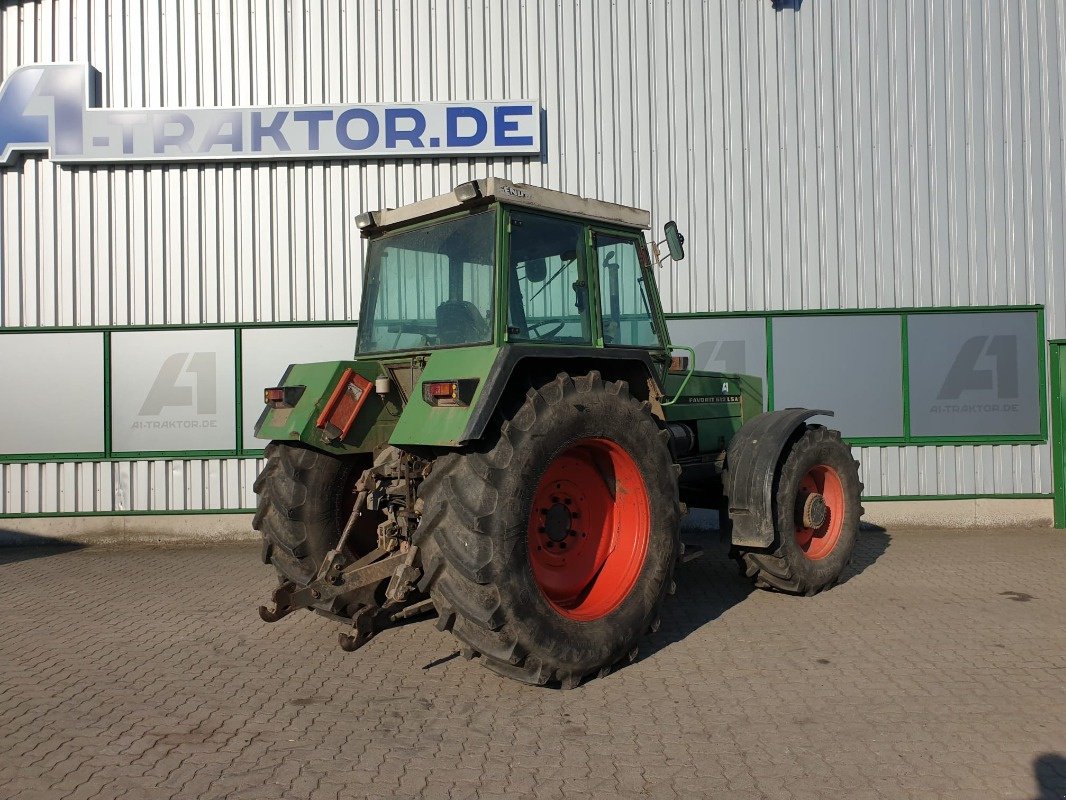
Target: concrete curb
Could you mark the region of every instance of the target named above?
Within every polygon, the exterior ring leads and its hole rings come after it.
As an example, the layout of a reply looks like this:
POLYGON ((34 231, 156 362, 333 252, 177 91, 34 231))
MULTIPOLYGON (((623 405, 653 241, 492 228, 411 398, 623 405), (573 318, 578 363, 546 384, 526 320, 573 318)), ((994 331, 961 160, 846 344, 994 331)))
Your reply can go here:
POLYGON ((15 518, 0 520, 0 546, 20 546, 70 543, 85 545, 135 544, 153 543, 166 544, 246 541, 257 540, 259 535, 252 527, 252 514, 190 514, 186 515, 133 515, 119 516, 15 518))
MULTIPOLYGON (((256 541, 260 535, 252 529, 252 514, 133 515, 119 516, 15 518, 0 520, 0 547, 57 544, 103 545, 140 544, 195 544, 213 542, 256 541)), ((864 527, 886 529, 943 528, 970 529, 1049 527, 1053 525, 1053 501, 1049 499, 1002 499, 989 498, 964 500, 865 501, 864 527)), ((694 508, 683 524, 685 529, 698 534, 717 527, 717 513, 694 508)))
POLYGON ((1052 527, 1054 514, 1053 499, 1013 499, 977 498, 964 500, 864 501, 865 512, 863 519, 864 525, 887 529, 916 528, 954 528, 967 529, 1052 527))

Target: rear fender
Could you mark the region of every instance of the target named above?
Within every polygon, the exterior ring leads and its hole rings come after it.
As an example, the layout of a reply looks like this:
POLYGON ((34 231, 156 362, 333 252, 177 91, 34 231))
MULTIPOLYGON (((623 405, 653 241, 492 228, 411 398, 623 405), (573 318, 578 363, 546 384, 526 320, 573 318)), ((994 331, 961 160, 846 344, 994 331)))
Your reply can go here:
POLYGON ((774 483, 781 457, 796 431, 802 427, 807 419, 818 415, 833 416, 833 411, 804 409, 787 409, 760 414, 744 425, 732 439, 727 452, 727 483, 724 488, 728 501, 733 544, 746 547, 772 547, 775 536, 774 483))
POLYGON ((631 394, 641 400, 649 399, 651 383, 661 392, 656 375, 658 371, 650 350, 616 347, 609 348, 539 345, 507 345, 501 349, 487 377, 485 388, 479 397, 480 401, 468 421, 459 443, 466 444, 479 440, 484 434, 497 410, 503 403, 524 397, 526 389, 537 382, 553 378, 560 372, 581 376, 593 370, 599 371, 605 380, 627 381, 631 394))
POLYGON ((300 389, 299 396, 294 406, 276 407, 266 405, 255 426, 255 437, 262 440, 301 442, 313 448, 335 455, 348 455, 371 452, 388 442, 401 408, 399 394, 394 387, 386 397, 372 398, 363 404, 346 435, 341 438, 331 438, 323 427, 318 426, 319 418, 345 373, 349 369, 371 382, 382 373, 382 367, 374 361, 333 361, 290 365, 278 385, 300 389))

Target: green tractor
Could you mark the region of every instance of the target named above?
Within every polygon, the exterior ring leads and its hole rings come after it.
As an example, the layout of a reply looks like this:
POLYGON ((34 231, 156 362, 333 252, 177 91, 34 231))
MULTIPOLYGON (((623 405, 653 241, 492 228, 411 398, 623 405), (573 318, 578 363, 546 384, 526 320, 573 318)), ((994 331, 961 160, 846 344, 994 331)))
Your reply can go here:
MULTIPOLYGON (((262 619, 273 622, 297 609, 311 609, 351 626, 339 643, 351 651, 397 620, 436 611, 438 628, 454 633, 463 654, 519 681, 570 687, 636 655, 639 638, 658 627, 660 606, 674 590, 673 568, 686 554, 679 537, 679 521, 688 506, 720 509, 740 568, 758 587, 809 595, 833 585, 850 559, 862 514, 857 463, 838 432, 807 421, 828 411, 793 409, 762 413, 761 381, 747 376, 694 371, 694 351, 670 342, 654 278, 661 244, 646 244, 649 212, 494 178, 463 183, 448 194, 355 218, 368 245, 356 350, 353 360, 290 365, 277 387, 267 389, 256 435, 270 441, 255 489, 259 499, 253 526, 263 534, 263 560, 274 566, 281 580, 262 619)), ((683 258, 683 239, 671 222, 664 235, 671 259, 683 258)))

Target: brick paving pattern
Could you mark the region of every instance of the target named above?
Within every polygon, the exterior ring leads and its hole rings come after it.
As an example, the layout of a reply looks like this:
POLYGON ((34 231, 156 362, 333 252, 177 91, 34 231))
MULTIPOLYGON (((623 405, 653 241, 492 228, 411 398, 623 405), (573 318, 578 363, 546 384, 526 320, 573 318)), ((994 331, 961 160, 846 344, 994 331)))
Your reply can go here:
POLYGON ((703 559, 683 566, 659 632, 642 647, 638 662, 569 692, 521 686, 458 657, 455 642, 425 619, 385 632, 356 654, 345 654, 334 645, 339 625, 304 612, 269 626, 254 612, 273 584, 253 545, 172 548, 0 549, 0 798, 208 798, 501 797, 946 798, 1031 800, 1066 796, 1066 533, 1041 531, 865 533, 846 583, 813 599, 751 592, 713 539, 703 559))

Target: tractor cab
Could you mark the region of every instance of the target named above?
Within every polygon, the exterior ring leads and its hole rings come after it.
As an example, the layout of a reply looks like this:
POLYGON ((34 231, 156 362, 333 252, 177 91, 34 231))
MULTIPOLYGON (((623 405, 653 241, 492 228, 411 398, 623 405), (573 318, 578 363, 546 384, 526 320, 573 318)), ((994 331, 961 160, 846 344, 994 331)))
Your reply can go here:
POLYGON ((449 347, 508 343, 582 347, 636 347, 664 351, 668 347, 642 231, 650 224, 647 212, 491 178, 460 185, 451 195, 399 209, 362 214, 356 221, 368 243, 357 355, 434 350, 449 347))
MULTIPOLYGON (((650 254, 643 234, 651 225, 647 211, 489 177, 459 185, 452 192, 402 207, 361 213, 355 222, 367 244, 357 341, 353 361, 291 365, 280 386, 267 390, 267 407, 256 428, 258 438, 302 442, 335 454, 369 453, 384 445, 454 447, 478 440, 497 409, 516 390, 515 374, 528 386, 555 376, 561 367, 599 370, 606 379, 625 380, 639 400, 669 403, 667 388, 676 397, 684 375, 670 375, 671 349, 652 271, 658 248, 650 254), (366 402, 372 386, 380 401, 366 402)), ((680 236, 667 228, 672 256, 679 257, 680 236)))

